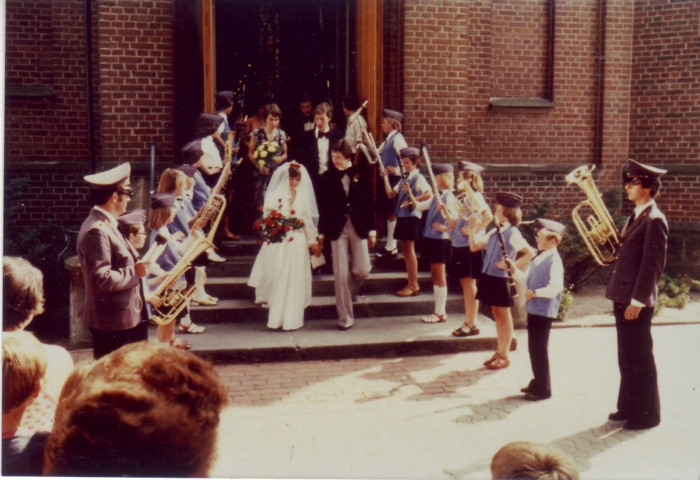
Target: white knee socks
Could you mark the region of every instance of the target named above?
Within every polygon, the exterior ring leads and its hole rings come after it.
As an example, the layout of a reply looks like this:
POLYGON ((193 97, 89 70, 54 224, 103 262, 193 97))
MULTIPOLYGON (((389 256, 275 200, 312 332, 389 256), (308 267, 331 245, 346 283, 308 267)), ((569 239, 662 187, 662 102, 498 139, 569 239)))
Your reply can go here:
POLYGON ((447 288, 447 286, 441 287, 434 285, 433 287, 434 289, 435 313, 439 315, 445 315, 446 313, 447 288))
POLYGON ((396 225, 396 220, 391 221, 387 221, 387 240, 386 244, 385 249, 390 251, 397 247, 396 242, 394 238, 394 232, 396 225))

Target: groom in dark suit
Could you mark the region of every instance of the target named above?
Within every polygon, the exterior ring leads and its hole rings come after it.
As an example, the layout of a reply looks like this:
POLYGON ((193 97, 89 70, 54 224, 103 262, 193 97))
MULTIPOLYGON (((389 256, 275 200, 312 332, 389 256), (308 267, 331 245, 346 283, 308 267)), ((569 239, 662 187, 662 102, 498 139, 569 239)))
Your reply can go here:
POLYGON ((352 162, 354 156, 351 145, 343 138, 331 146, 331 156, 334 168, 328 170, 321 179, 319 233, 319 238, 322 244, 330 240, 331 246, 339 330, 346 330, 354 326, 353 300, 357 297, 360 287, 370 273, 371 265, 368 250, 376 244, 371 192, 371 168, 364 158, 360 158, 358 165, 354 166, 352 162))
POLYGON ((629 200, 635 203, 635 210, 621 233, 619 254, 605 296, 614 302, 618 349, 618 358, 621 380, 616 412, 609 415, 610 420, 625 420, 624 428, 634 430, 652 428, 660 423, 660 405, 651 331, 651 322, 657 302, 657 284, 665 266, 668 230, 667 220, 656 204, 654 198, 660 188, 660 178, 666 170, 642 164, 630 159, 628 167, 623 177, 626 192, 629 200))

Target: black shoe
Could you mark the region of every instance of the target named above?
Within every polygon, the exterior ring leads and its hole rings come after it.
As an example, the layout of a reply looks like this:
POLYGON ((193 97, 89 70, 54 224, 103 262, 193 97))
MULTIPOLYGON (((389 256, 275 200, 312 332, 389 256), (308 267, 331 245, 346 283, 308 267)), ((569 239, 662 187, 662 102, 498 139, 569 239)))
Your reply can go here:
POLYGON ((551 394, 542 395, 528 391, 524 396, 524 399, 530 401, 539 401, 547 399, 551 397, 551 394))
POLYGON ((626 422, 623 426, 624 429, 629 430, 642 430, 651 428, 655 427, 660 424, 660 420, 652 419, 646 419, 642 420, 630 420, 626 422))
POLYGON ((608 419, 614 421, 624 421, 629 420, 629 417, 625 414, 619 411, 617 411, 610 414, 609 413, 608 419))
POLYGON ((380 252, 376 253, 375 256, 378 259, 387 259, 396 257, 398 253, 398 250, 399 249, 395 248, 391 250, 384 249, 380 252))

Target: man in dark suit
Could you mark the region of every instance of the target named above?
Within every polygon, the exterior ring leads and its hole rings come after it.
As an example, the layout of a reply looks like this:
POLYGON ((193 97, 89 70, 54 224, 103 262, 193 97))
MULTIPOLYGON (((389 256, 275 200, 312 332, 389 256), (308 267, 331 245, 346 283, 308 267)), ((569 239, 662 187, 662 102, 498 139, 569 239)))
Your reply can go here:
POLYGON ((93 354, 96 359, 126 344, 147 339, 147 316, 140 279, 147 275, 148 262, 138 261, 137 253, 125 238, 118 227, 117 217, 125 211, 132 195, 130 184, 130 164, 124 163, 113 169, 83 177, 91 185, 91 193, 94 206, 82 225, 77 238, 77 246, 84 282, 85 291, 83 320, 93 335, 93 354))
POLYGON ((321 179, 319 237, 322 244, 329 240, 331 245, 339 330, 347 330, 354 325, 353 301, 359 293, 359 289, 371 270, 369 248, 376 244, 371 193, 371 169, 368 163, 362 158, 357 166, 353 166, 352 160, 354 156, 351 145, 343 138, 331 146, 331 156, 334 168, 326 172, 321 179))
MULTIPOLYGON (((304 133, 304 142, 303 142, 305 153, 300 160, 304 165, 309 173, 316 193, 320 186, 320 178, 325 172, 334 168, 331 159, 331 147, 339 140, 343 138, 342 132, 330 128, 330 123, 333 113, 333 107, 324 101, 315 107, 314 114, 315 129, 304 133)), ((318 201, 319 196, 317 192, 316 195, 318 201)))
POLYGON ((660 177, 667 171, 631 160, 624 175, 625 190, 629 200, 635 203, 635 210, 621 233, 619 254, 605 296, 614 302, 618 349, 618 358, 621 380, 616 412, 609 415, 610 420, 625 420, 624 428, 632 430, 652 428, 660 423, 660 405, 651 331, 651 321, 657 301, 657 283, 665 267, 668 229, 666 218, 656 205, 654 198, 660 187, 660 177))

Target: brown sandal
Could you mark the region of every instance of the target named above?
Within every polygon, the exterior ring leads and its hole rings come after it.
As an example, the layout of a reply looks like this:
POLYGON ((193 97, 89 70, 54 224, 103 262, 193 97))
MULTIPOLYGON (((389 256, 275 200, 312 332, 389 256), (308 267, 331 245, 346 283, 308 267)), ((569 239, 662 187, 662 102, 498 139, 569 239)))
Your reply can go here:
POLYGON ((499 356, 498 352, 495 352, 492 357, 491 357, 484 362, 483 365, 487 367, 488 367, 499 358, 500 358, 500 354, 499 356))
POLYGON ((510 364, 509 359, 501 356, 499 355, 497 359, 487 365, 487 369, 495 370, 507 368, 510 364))
POLYGON ((415 289, 409 286, 407 286, 402 289, 396 292, 396 295, 400 297, 405 297, 418 296, 420 293, 420 289, 418 288, 415 289))
POLYGON ((463 324, 463 325, 453 331, 452 335, 456 337, 465 337, 477 335, 481 332, 476 326, 471 326, 467 324, 463 324))

